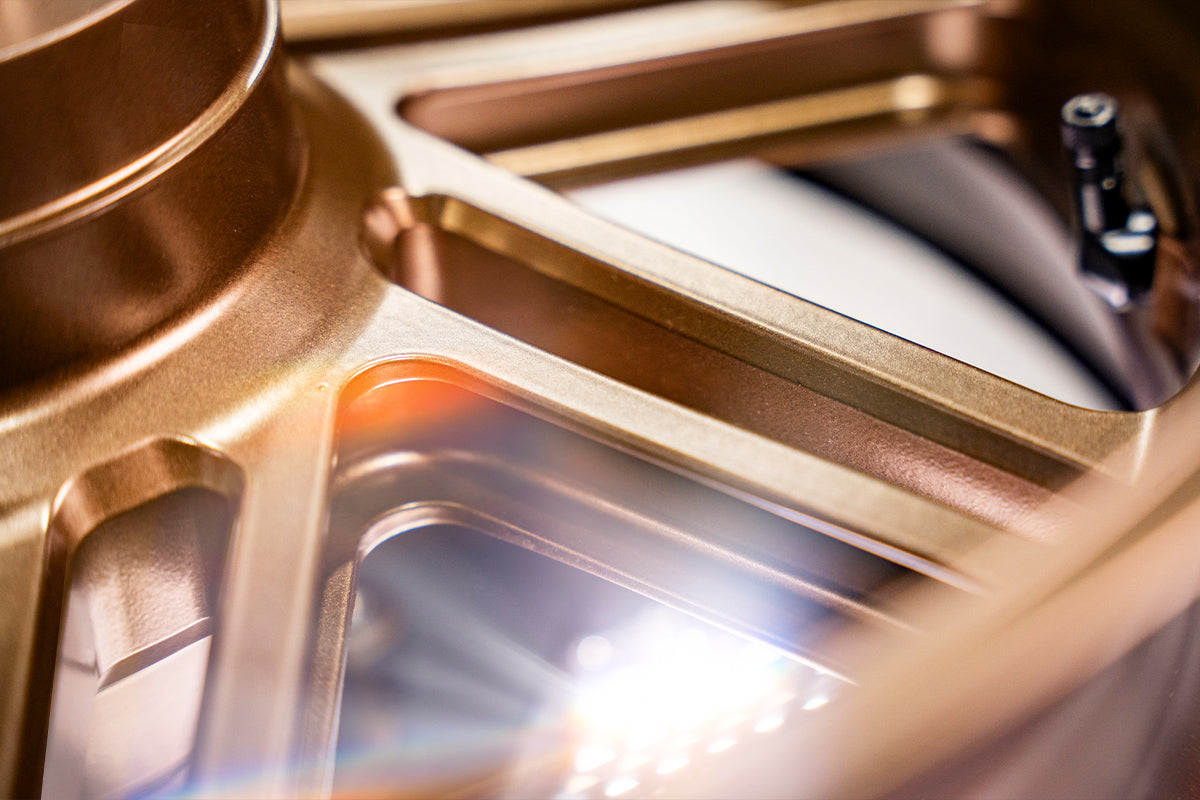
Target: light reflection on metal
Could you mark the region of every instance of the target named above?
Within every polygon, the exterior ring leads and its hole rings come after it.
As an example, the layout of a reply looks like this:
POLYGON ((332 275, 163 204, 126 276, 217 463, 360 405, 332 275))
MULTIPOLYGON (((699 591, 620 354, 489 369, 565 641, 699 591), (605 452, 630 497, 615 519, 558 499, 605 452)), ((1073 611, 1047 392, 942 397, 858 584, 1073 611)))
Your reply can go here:
MULTIPOLYGON (((577 747, 573 762, 576 774, 594 773, 613 762, 613 773, 637 780, 642 771, 664 777, 681 770, 696 760, 731 748, 745 733, 768 734, 781 726, 796 698, 791 689, 810 686, 814 694, 803 706, 819 698, 825 703, 834 687, 817 671, 789 661, 780 651, 683 621, 659 607, 649 607, 617 630, 585 636, 575 650, 583 649, 588 658, 578 659, 581 670, 570 706, 577 747), (593 662, 592 654, 606 648, 609 656, 603 663, 593 662)), ((572 792, 569 780, 565 792, 572 792)))
MULTIPOLYGON (((666 796, 873 796, 959 758, 1100 674, 1110 700, 1174 699, 1150 728, 1118 720, 1131 741, 1188 741, 1197 669, 1166 675, 1122 667, 1191 657, 1194 627, 1180 612, 1195 601, 1196 479, 1194 386, 1141 414, 1074 409, 605 224, 548 190, 486 162, 487 155, 545 146, 581 156, 540 178, 556 186, 754 151, 786 165, 859 157, 949 132, 1001 147, 1052 202, 1059 145, 1037 127, 1074 88, 1074 66, 1131 101, 1145 149, 1139 168, 1164 232, 1151 311, 1181 375, 1194 345, 1196 146, 1193 123, 1197 28, 1155 29, 1159 4, 1122 26, 1128 6, 1067 0, 1035 4, 937 0, 727 4, 680 36, 640 14, 606 19, 587 49, 571 47, 574 26, 392 49, 317 53, 291 61, 269 41, 270 7, 248 0, 203 7, 180 0, 134 0, 110 8, 199 24, 97 26, 110 44, 149 44, 134 80, 101 82, 114 103, 69 95, 111 62, 74 51, 72 80, 43 92, 34 72, 0 87, 25 112, 4 118, 31 148, 18 148, 3 176, 27 182, 0 199, 14 244, 0 251, 6 292, 0 432, 0 576, 8 590, 0 611, 0 795, 37 795, 52 718, 110 745, 145 730, 140 712, 163 672, 182 690, 163 759, 126 759, 115 745, 89 772, 86 744, 62 738, 74 794, 154 790, 265 796, 322 795, 351 762, 334 763, 345 662, 372 663, 408 616, 378 616, 363 646, 349 644, 357 582, 388 543, 450 528, 519 547, 784 648, 799 660, 856 680, 840 697, 788 687, 796 708, 775 727, 774 709, 645 757, 654 736, 640 731, 634 755, 613 746, 612 774, 555 786, 630 795, 660 780, 666 796), (98 567, 134 553, 132 545, 97 555, 113 525, 155 550, 179 544, 178 525, 122 526, 195 490, 216 494, 185 581, 145 568, 111 582, 98 567), (221 130, 138 189, 63 227, 26 225, 22 213, 140 169, 138 159, 189 130, 199 114, 221 130), (119 655, 79 693, 50 692, 79 655, 65 629, 81 615, 119 655), (114 622, 90 603, 129 578, 126 611, 143 599, 196 593, 184 612, 114 622), (734 122, 721 142, 674 120, 706 117, 734 122), (819 97, 820 126, 779 119, 819 97), (1075 54, 1066 73, 1035 54, 1061 47, 1075 54), (40 113, 60 90, 78 113, 40 113), (1071 38, 1084 18, 1097 40, 1080 45, 1071 38), (706 91, 661 91, 682 76, 706 91), (536 40, 559 48, 543 60, 526 45, 536 40), (570 129, 566 109, 596 113, 570 129), (363 231, 371 207, 386 224, 363 231), (324 75, 354 106, 311 78, 324 75)), ((1117 759, 1097 740, 1054 761, 1080 787, 1174 789, 1168 747, 1117 759)), ((1178 387, 1145 383, 1112 338, 1122 331, 1086 326, 1135 405, 1152 405, 1178 387)), ((558 673, 485 630, 475 640, 544 689, 558 673)), ((534 725, 519 742, 532 763, 564 742, 534 725)), ((487 773, 498 760, 477 765, 487 787, 518 786, 531 775, 487 773)), ((1100 731, 1112 703, 1065 707, 1100 731)), ((9 77, 19 52, 4 50, 0 70, 9 77)), ((1007 752, 988 768, 1026 766, 1007 752)), ((480 689, 462 680, 454 698, 480 689)))

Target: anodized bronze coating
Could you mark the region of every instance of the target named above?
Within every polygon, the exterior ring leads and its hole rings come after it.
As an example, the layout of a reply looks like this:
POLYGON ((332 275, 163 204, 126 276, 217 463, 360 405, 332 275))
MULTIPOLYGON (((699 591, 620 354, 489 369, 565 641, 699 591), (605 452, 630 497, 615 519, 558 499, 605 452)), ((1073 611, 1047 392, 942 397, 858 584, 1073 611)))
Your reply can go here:
MULTIPOLYGON (((275 39, 277 13, 273 7, 249 0, 213 4, 166 0, 130 0, 95 8, 72 22, 29 23, 30 35, 0 50, 0 150, 7 158, 0 180, 0 294, 7 302, 0 320, 0 392, 79 363, 104 358, 209 296, 237 272, 289 204, 302 168, 304 146, 294 120, 275 39)), ((14 17, 27 2, 5 12, 14 17)))
MULTIPOLYGON (((1189 442, 1200 413, 1195 384, 1161 407, 1137 414, 1077 409, 610 225, 510 170, 566 152, 579 157, 558 173, 616 164, 657 168, 681 153, 722 157, 751 141, 805 153, 814 111, 838 152, 863 151, 881 135, 973 130, 1012 132, 1054 110, 1073 78, 1003 50, 1036 4, 964 0, 838 0, 809 4, 715 4, 748 18, 670 47, 706 63, 714 51, 793 53, 843 35, 852 71, 865 51, 896 65, 897 74, 834 73, 846 87, 794 86, 786 97, 742 103, 757 84, 731 80, 727 103, 704 111, 725 127, 598 116, 596 131, 499 153, 467 153, 395 114, 398 100, 465 78, 503 89, 520 76, 479 59, 478 39, 421 44, 402 69, 383 69, 377 96, 350 78, 378 53, 362 50, 283 66, 274 49, 273 5, 235 1, 203 8, 229 40, 206 39, 214 83, 190 82, 186 49, 157 48, 145 84, 170 88, 183 106, 174 127, 143 139, 124 115, 108 120, 119 158, 93 160, 88 136, 61 142, 80 173, 46 171, 52 188, 0 216, 0 262, 11 321, 0 322, 0 586, 0 794, 37 795, 53 712, 105 745, 128 741, 163 709, 139 696, 93 716, 89 706, 173 666, 168 660, 211 634, 213 650, 200 675, 171 685, 203 706, 200 723, 181 717, 186 775, 203 795, 320 796, 327 792, 357 560, 379 515, 403 509, 414 527, 454 519, 700 611, 721 599, 688 579, 718 573, 772 586, 780 609, 802 596, 829 611, 827 634, 803 655, 862 681, 861 691, 710 773, 674 788, 675 796, 877 796, 1060 697, 1196 600, 1196 568, 1200 467, 1189 442), (52 695, 72 613, 100 631, 97 684, 74 703, 52 695), (774 517, 774 526, 742 526, 696 511, 696 487, 774 517), (522 445, 506 451, 479 425, 478 406, 517 424, 497 429, 522 445), (902 567, 916 591, 874 591, 876 579, 902 567), (379 237, 362 248, 363 213, 375 197, 379 237), (588 506, 592 526, 554 512, 564 501, 588 506), (496 299, 510 300, 511 327, 494 319, 496 299), (533 313, 529 287, 544 292, 546 313, 533 313), (762 377, 756 404, 742 375, 762 377), (531 505, 514 485, 552 501, 531 505), (823 547, 800 548, 795 527, 823 547), (532 445, 570 440, 555 454, 532 445)), ((1187 104, 1172 87, 1144 84, 1183 150, 1178 178, 1196 174, 1187 104)), ((183 1, 77 4, 81 30, 138 8, 191 18, 183 1)), ((512 8, 515 0, 408 3, 459 15, 463 7, 512 8)), ((42 44, 71 48, 58 18, 31 26, 42 44)), ((560 75, 565 47, 541 67, 519 33, 520 64, 560 75)), ((119 105, 134 86, 100 82, 93 91, 119 105)), ((1189 241, 1179 242, 1182 298, 1190 287, 1189 241)), ((634 76, 653 69, 660 52, 634 58, 634 76)), ((134 791, 154 792, 165 772, 150 772, 134 791)), ((567 87, 582 108, 603 97, 567 87)), ((36 91, 4 74, 3 85, 31 97, 36 91)), ((1083 48, 1105 65, 1117 48, 1083 48)), ((1130 29, 1096 23, 1124 43, 1130 29)), ((1186 231, 1191 205, 1171 209, 1186 231)), ((637 99, 641 78, 616 87, 637 99)), ((1069 37, 1073 24, 1044 28, 1069 37)))

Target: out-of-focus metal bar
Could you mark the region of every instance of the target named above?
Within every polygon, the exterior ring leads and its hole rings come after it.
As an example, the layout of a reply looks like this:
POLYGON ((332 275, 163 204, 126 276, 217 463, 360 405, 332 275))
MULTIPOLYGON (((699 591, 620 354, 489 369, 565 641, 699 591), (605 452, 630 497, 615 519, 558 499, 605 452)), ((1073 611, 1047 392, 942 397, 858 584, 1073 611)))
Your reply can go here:
POLYGON ((305 42, 394 33, 410 33, 433 29, 450 29, 469 26, 514 24, 529 18, 595 13, 665 1, 661 0, 282 0, 284 35, 292 42, 305 42))
POLYGON ((637 162, 652 163, 658 169, 668 160, 716 159, 727 153, 769 146, 796 136, 852 123, 867 123, 876 118, 920 120, 927 136, 931 122, 938 118, 950 130, 957 125, 968 130, 965 111, 989 105, 989 85, 981 81, 946 80, 924 75, 910 75, 888 81, 700 115, 489 153, 488 160, 513 172, 553 184, 563 179, 579 181, 581 175, 600 173, 637 162))

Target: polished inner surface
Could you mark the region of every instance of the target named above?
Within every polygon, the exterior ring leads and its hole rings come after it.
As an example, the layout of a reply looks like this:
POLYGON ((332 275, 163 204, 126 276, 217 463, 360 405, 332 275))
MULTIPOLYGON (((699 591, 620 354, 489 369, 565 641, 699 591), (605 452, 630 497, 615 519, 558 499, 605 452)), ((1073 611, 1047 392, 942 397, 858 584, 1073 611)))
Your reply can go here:
POLYGON ((116 9, 130 0, 57 0, 51 3, 40 0, 5 0, 0 6, 0 60, 22 49, 26 49, 47 38, 52 38, 73 24, 83 24, 93 15, 104 13, 105 9, 116 9))
POLYGON ((490 532, 528 546, 651 594, 660 593, 798 653, 805 649, 813 624, 843 615, 873 617, 892 624, 874 599, 888 584, 913 577, 911 570, 882 554, 857 548, 855 533, 826 520, 778 508, 653 463, 596 440, 593 432, 575 431, 443 379, 404 376, 377 384, 347 404, 339 418, 338 469, 333 482, 329 545, 332 564, 373 546, 382 535, 395 532, 377 521, 386 514, 405 512, 411 519, 440 518, 488 519, 490 532), (761 587, 737 574, 758 564, 775 577, 761 587))
POLYGON ((690 764, 694 772, 736 746, 750 747, 793 717, 821 709, 846 683, 835 671, 855 665, 826 662, 816 642, 825 633, 858 620, 886 635, 904 635, 908 624, 889 616, 887 592, 915 576, 908 570, 837 540, 838 530, 812 518, 807 526, 776 516, 716 487, 698 482, 443 380, 404 378, 402 372, 357 394, 342 408, 319 641, 315 691, 339 693, 334 794, 383 791, 392 796, 486 797, 603 796, 650 790, 690 764), (336 642, 345 650, 345 663, 328 651, 336 642), (718 630, 713 622, 749 638, 718 630), (348 630, 331 622, 344 616, 348 630))
POLYGON ((735 636, 590 575, 465 528, 434 526, 398 534, 377 546, 360 566, 349 641, 334 781, 335 796, 385 792, 394 797, 590 797, 644 796, 682 770, 704 770, 705 762, 755 745, 793 716, 817 712, 846 685, 832 676, 786 658, 782 652, 735 636))
MULTIPOLYGON (((251 66, 273 42, 262 30, 272 16, 249 0, 242 0, 202 11, 191 4, 170 0, 127 0, 99 8, 94 20, 85 15, 91 8, 76 8, 80 23, 31 40, 28 52, 14 51, 7 60, 0 49, 0 100, 8 111, 0 130, 0 147, 13 158, 0 179, 0 223, 35 210, 44 217, 50 204, 67 202, 73 192, 96 194, 127 176, 135 162, 162 147, 200 117, 219 114, 241 104, 259 76, 249 74, 251 66)), ((5 3, 3 13, 19 15, 26 3, 5 3)), ((57 21, 67 10, 45 12, 57 21)), ((7 231, 0 241, 23 234, 19 231, 7 231)))
POLYGON ((131 347, 141 337, 212 302, 249 263, 250 254, 261 249, 292 203, 304 167, 306 144, 295 122, 283 59, 276 46, 275 7, 247 0, 211 6, 173 0, 129 0, 0 63, 0 148, 9 158, 0 176, 0 292, 11 301, 0 325, 0 394, 11 393, 39 380, 51 382, 69 370, 82 371, 131 347))

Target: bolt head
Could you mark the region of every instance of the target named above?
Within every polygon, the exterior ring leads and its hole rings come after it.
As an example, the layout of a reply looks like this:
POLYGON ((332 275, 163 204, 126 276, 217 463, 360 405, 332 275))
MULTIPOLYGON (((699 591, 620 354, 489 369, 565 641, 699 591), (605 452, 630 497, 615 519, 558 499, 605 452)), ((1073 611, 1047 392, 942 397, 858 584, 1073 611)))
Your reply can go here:
POLYGON ((1114 98, 1104 93, 1096 92, 1077 95, 1064 104, 1061 111, 1063 140, 1067 147, 1074 151, 1096 151, 1118 147, 1117 121, 1119 106, 1114 98))

